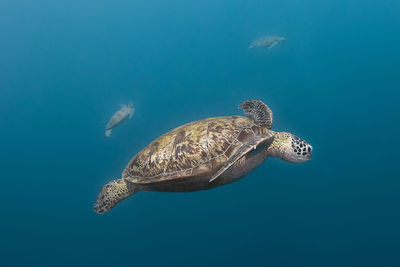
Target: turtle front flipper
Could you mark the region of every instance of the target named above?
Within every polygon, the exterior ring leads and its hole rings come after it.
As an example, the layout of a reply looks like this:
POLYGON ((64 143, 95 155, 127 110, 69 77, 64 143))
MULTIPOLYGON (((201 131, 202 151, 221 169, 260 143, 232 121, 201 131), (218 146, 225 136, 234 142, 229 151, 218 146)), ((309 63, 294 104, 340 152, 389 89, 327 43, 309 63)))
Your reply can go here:
POLYGON ((102 214, 113 208, 119 202, 137 192, 139 190, 133 184, 129 184, 123 179, 118 179, 110 182, 105 185, 100 193, 94 206, 94 210, 98 213, 102 214))
POLYGON ((272 129, 273 118, 273 114, 270 108, 260 100, 248 100, 243 102, 238 106, 238 107, 243 110, 246 116, 254 120, 255 123, 259 125, 264 126, 268 129, 272 129))
POLYGON ((279 42, 278 41, 274 41, 269 47, 268 45, 268 49, 270 49, 277 45, 279 42))
POLYGON ((256 136, 245 143, 235 152, 219 170, 210 178, 209 182, 211 182, 215 180, 229 168, 238 160, 253 149, 255 149, 260 146, 261 146, 266 149, 270 146, 274 139, 274 135, 263 135, 261 136, 256 136))

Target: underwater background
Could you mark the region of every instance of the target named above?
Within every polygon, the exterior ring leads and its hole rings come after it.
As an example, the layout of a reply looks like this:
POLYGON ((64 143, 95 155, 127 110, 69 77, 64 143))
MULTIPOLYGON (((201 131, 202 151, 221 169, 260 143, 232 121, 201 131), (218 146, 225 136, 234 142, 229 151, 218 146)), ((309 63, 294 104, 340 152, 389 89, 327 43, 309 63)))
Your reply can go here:
POLYGON ((400 27, 400 0, 277 1, 243 0, 202 1, 172 0, 96 1, 0 0, 0 178, 0 266, 400 266, 400 177, 399 173, 400 27), (119 178, 124 167, 133 156, 154 139, 181 124, 208 117, 243 114, 236 106, 246 99, 260 99, 269 105, 274 113, 274 130, 291 132, 313 145, 313 160, 303 164, 290 164, 277 159, 270 159, 242 180, 216 189, 191 193, 165 193, 141 192, 123 201, 107 214, 99 215, 93 211, 93 205, 103 185, 113 179, 119 178), (104 139, 104 126, 120 105, 134 102, 135 115, 114 130, 110 139, 104 139), (266 35, 284 36, 287 40, 271 49, 247 49, 252 41, 266 35))

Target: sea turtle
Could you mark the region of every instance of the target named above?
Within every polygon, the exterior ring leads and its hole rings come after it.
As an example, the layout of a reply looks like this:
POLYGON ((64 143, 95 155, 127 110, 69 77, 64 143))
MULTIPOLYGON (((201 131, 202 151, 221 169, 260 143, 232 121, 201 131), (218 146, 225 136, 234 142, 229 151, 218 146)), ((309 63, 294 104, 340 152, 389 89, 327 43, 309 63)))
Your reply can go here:
POLYGON ((312 145, 290 133, 282 132, 276 132, 271 130, 273 120, 272 113, 269 107, 259 100, 247 100, 239 105, 247 117, 237 116, 217 117, 204 119, 183 125, 163 135, 151 143, 131 159, 122 174, 122 178, 112 181, 105 185, 100 193, 94 206, 94 210, 99 213, 104 213, 112 208, 120 201, 139 191, 178 192, 188 192, 213 188, 233 182, 245 176, 264 162, 267 157, 277 157, 289 162, 304 162, 312 158, 312 145))
POLYGON ((258 47, 266 47, 269 49, 273 48, 276 45, 281 42, 285 41, 287 40, 283 37, 275 36, 265 36, 267 37, 263 37, 254 41, 253 42, 249 47, 249 49, 255 48, 258 47))
POLYGON ((113 115, 108 122, 105 128, 105 137, 107 137, 107 138, 111 136, 112 129, 120 124, 128 118, 128 117, 131 118, 134 112, 133 102, 132 104, 132 102, 127 105, 123 104, 121 104, 120 110, 119 110, 115 113, 113 115))

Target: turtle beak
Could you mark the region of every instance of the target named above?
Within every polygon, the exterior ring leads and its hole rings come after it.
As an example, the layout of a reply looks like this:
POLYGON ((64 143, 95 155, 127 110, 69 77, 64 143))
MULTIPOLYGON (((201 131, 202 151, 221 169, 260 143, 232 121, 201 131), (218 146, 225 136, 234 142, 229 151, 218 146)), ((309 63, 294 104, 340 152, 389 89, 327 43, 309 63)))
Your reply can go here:
POLYGON ((307 158, 309 161, 312 157, 312 154, 313 148, 309 143, 307 150, 308 150, 307 158))

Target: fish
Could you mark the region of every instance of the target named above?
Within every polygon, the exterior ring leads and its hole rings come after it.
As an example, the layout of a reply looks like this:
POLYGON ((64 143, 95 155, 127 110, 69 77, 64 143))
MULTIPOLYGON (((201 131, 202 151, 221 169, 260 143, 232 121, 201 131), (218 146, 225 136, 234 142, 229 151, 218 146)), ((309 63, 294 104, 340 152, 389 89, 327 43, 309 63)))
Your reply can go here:
POLYGON ((132 117, 135 111, 134 107, 132 102, 127 105, 123 104, 122 103, 120 109, 116 112, 115 112, 108 122, 105 128, 105 137, 108 138, 111 136, 112 130, 114 128, 123 122, 128 118, 132 117))

